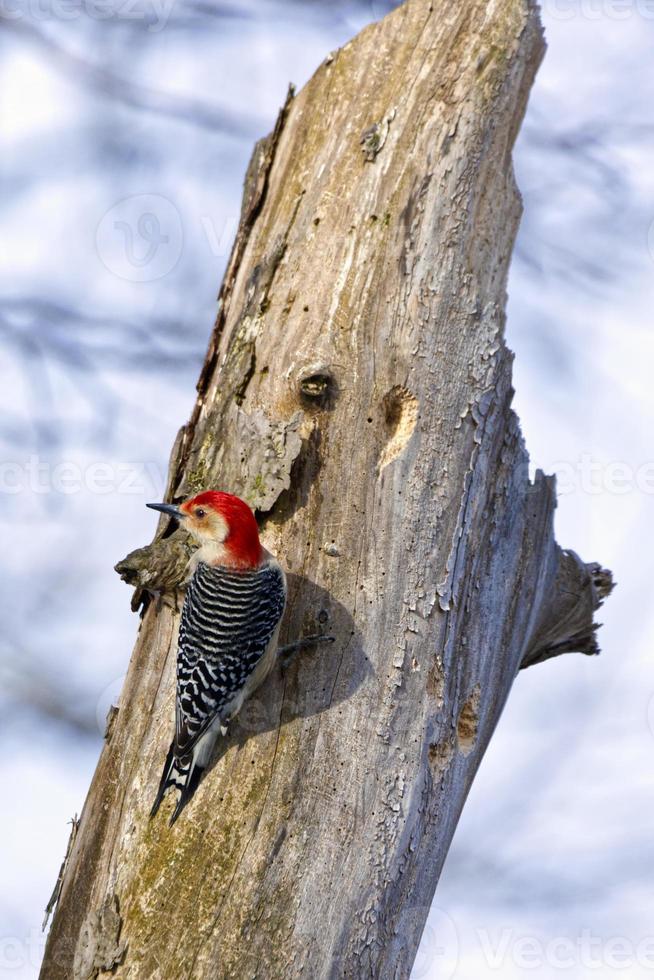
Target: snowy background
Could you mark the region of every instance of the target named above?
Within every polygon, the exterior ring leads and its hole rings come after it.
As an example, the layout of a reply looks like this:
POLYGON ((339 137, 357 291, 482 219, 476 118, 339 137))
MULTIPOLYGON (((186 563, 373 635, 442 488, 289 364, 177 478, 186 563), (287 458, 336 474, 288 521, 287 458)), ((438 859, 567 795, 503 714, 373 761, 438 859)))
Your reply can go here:
MULTIPOLYGON (((383 2, 233 0, 0 0, 0 116, 4 142, 0 253, 0 508, 3 586, 0 692, 2 750, 0 976, 35 978, 43 950, 41 920, 65 850, 71 816, 80 811, 98 754, 107 707, 118 694, 137 628, 126 589, 112 569, 114 562, 151 537, 156 519, 142 504, 162 496, 169 446, 193 405, 194 385, 215 313, 215 297, 238 217, 242 178, 254 140, 270 129, 291 80, 301 86, 325 55, 392 6, 383 2)), ((515 354, 515 401, 534 465, 559 474, 558 541, 612 569, 620 585, 600 614, 602 658, 569 656, 526 671, 519 678, 470 797, 448 859, 414 972, 414 978, 646 977, 654 974, 653 692, 651 665, 654 477, 653 316, 654 306, 654 0, 546 0, 543 12, 549 46, 514 157, 526 208, 511 272, 507 335, 515 354)))

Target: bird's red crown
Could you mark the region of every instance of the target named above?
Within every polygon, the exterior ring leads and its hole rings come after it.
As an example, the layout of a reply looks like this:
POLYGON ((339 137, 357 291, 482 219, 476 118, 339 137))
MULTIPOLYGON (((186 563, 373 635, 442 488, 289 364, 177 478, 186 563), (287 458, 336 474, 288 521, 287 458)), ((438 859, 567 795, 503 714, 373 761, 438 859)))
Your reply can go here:
POLYGON ((198 508, 212 510, 220 515, 227 524, 228 532, 223 544, 235 564, 245 568, 254 568, 261 562, 262 548, 259 538, 258 526, 253 512, 246 502, 234 495, 224 492, 208 490, 199 494, 182 504, 180 510, 192 515, 198 508))

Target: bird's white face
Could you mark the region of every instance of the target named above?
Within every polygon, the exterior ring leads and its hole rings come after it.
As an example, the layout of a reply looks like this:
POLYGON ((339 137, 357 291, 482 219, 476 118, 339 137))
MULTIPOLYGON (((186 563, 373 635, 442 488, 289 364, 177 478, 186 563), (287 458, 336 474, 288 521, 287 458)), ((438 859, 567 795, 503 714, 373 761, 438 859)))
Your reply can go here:
POLYGON ((180 514, 179 521, 181 526, 186 530, 202 545, 222 545, 229 533, 229 527, 223 515, 209 505, 198 505, 189 500, 180 506, 180 514))

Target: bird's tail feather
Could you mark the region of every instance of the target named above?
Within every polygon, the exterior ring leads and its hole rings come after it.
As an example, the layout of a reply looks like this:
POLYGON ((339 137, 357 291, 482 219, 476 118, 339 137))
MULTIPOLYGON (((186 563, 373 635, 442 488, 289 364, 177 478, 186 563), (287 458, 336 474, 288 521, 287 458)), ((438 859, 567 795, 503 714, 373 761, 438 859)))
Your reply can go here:
POLYGON ((175 754, 173 741, 170 747, 164 767, 158 791, 150 814, 151 818, 155 816, 166 793, 172 786, 181 792, 178 801, 169 821, 170 826, 174 823, 196 790, 204 771, 204 766, 198 764, 194 753, 183 759, 178 758, 175 754))

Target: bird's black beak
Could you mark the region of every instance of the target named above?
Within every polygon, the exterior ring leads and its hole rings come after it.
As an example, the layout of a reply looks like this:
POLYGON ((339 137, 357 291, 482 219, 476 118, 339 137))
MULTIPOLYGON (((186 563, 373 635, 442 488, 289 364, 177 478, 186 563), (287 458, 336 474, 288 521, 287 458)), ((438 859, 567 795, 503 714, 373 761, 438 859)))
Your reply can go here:
POLYGON ((166 503, 148 503, 145 505, 149 508, 162 512, 179 521, 183 516, 178 505, 166 503))

